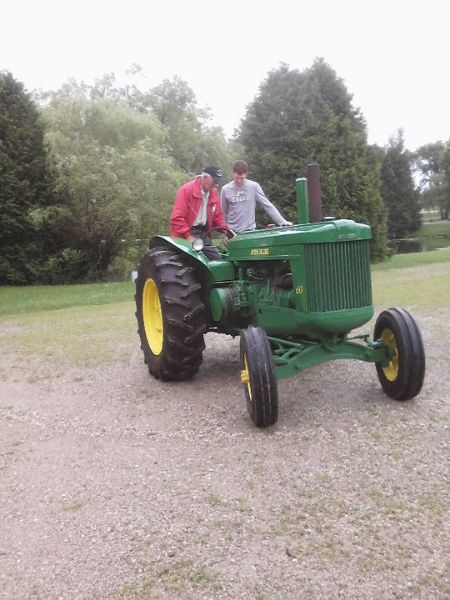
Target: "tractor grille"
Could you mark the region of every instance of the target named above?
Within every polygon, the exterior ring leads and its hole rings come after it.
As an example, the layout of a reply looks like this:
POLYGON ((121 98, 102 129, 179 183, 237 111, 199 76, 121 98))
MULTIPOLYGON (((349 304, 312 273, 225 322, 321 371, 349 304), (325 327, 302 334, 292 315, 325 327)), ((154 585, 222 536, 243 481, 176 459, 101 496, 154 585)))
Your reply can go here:
POLYGON ((365 240, 343 242, 310 244, 305 245, 305 252, 308 298, 309 312, 321 312, 336 311, 364 307, 372 305, 370 266, 370 240, 365 240))

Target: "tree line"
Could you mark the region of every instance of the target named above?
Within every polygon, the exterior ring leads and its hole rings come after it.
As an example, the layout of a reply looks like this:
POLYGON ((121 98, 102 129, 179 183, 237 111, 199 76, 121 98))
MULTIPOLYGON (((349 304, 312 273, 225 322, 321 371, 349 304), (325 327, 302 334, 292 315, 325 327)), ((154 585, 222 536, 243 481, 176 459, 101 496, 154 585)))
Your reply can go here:
POLYGON ((385 148, 368 144, 365 118, 352 103, 352 97, 333 69, 319 58, 303 73, 283 65, 269 73, 249 107, 234 138, 227 141, 222 128, 209 126, 210 113, 198 106, 192 89, 177 76, 143 93, 136 85, 119 86, 112 73, 90 85, 71 80, 56 91, 31 96, 10 72, 0 72, 0 284, 61 283, 123 279, 134 267, 152 235, 167 232, 169 215, 178 186, 199 172, 204 163, 218 163, 231 178, 231 165, 236 158, 245 158, 251 165, 250 177, 260 182, 267 194, 287 218, 295 221, 295 178, 303 175, 307 164, 314 161, 320 163, 324 214, 366 222, 373 227, 372 258, 380 261, 386 256, 388 239, 412 234, 420 225, 420 207, 438 207, 443 217, 448 218, 450 181, 450 142, 439 142, 422 147, 414 154, 405 149, 401 130, 394 135, 385 148), (421 177, 416 186, 414 175, 421 177))

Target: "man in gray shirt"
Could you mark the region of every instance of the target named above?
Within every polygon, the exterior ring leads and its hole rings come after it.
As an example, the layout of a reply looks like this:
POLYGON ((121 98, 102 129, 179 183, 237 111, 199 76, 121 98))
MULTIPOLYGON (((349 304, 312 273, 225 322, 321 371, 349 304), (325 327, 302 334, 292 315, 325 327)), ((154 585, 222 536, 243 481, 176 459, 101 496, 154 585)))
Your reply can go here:
POLYGON ((268 200, 259 184, 246 178, 248 170, 248 164, 244 161, 238 159, 233 166, 233 180, 224 186, 221 191, 221 205, 224 216, 229 228, 236 232, 241 232, 256 229, 255 215, 256 203, 258 203, 278 226, 287 225, 292 225, 292 223, 285 220, 273 204, 268 200))

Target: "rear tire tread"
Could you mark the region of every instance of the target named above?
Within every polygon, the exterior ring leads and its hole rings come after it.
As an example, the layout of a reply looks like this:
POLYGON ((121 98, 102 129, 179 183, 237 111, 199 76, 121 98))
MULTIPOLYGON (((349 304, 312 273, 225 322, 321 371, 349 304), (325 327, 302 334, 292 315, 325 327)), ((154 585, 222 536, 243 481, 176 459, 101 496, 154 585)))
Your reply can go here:
POLYGON ((138 330, 144 355, 144 360, 148 365, 150 373, 158 379, 169 380, 181 380, 189 378, 197 372, 202 362, 202 353, 205 347, 203 334, 207 329, 207 313, 200 292, 202 286, 196 281, 194 269, 186 263, 184 257, 173 250, 158 247, 147 252, 142 256, 136 281, 136 296, 138 330), (142 306, 142 296, 145 283, 148 278, 152 278, 157 286, 161 307, 163 323, 163 347, 159 355, 154 355, 150 348, 144 326, 142 306))

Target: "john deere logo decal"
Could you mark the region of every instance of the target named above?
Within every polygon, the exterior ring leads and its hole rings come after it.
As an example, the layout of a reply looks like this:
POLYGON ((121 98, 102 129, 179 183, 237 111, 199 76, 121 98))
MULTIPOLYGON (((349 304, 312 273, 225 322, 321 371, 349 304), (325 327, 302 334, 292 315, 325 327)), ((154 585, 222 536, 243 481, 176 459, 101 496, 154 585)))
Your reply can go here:
POLYGON ((270 254, 270 248, 253 248, 255 249, 251 249, 250 252, 251 256, 255 256, 268 255, 270 254))
POLYGON ((303 285, 297 285, 296 288, 296 294, 299 295, 303 293, 304 287, 303 285))

